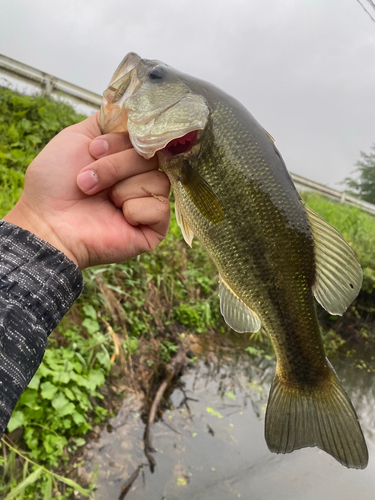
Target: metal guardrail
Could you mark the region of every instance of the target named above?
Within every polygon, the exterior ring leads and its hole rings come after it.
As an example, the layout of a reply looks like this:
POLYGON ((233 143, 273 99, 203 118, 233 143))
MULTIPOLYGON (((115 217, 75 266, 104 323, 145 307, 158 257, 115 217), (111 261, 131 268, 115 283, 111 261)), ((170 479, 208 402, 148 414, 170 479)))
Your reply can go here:
POLYGON ((358 199, 344 192, 337 191, 330 188, 322 184, 314 182, 296 174, 291 174, 293 180, 296 185, 297 189, 304 190, 312 191, 327 197, 335 200, 341 203, 357 207, 358 208, 375 216, 375 205, 358 199))
POLYGON ((38 87, 47 95, 55 94, 60 95, 76 102, 96 108, 100 106, 102 100, 102 96, 49 74, 17 61, 1 54, 0 55, 0 72, 38 87))
MULTIPOLYGON (((0 54, 0 72, 10 75, 10 76, 39 87, 45 94, 49 95, 53 94, 62 95, 81 104, 88 105, 95 108, 99 108, 102 100, 102 96, 49 74, 36 69, 32 67, 0 54)), ((375 216, 375 205, 359 200, 343 192, 334 190, 322 184, 314 182, 296 174, 291 174, 296 186, 303 190, 307 190, 312 191, 335 200, 341 203, 354 206, 375 216)))

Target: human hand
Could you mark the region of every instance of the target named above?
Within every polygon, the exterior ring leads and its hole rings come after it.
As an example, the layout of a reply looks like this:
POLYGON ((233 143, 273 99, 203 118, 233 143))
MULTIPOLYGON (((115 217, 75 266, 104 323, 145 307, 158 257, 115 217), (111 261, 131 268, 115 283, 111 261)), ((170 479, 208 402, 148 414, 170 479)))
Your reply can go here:
POLYGON ((24 190, 18 203, 4 219, 32 232, 62 251, 82 269, 93 265, 120 262, 147 251, 155 249, 165 236, 168 230, 170 211, 168 199, 170 184, 165 174, 158 170, 157 159, 145 160, 133 149, 127 134, 109 134, 101 136, 97 113, 84 121, 65 129, 56 136, 31 163, 26 173, 24 190))

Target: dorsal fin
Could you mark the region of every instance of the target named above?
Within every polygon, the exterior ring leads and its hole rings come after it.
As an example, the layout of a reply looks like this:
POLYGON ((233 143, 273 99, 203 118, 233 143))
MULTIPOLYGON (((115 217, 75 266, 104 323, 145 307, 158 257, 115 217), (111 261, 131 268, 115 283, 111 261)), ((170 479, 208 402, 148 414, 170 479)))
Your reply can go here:
POLYGON ((340 315, 344 312, 357 296, 361 288, 363 275, 361 267, 355 256, 354 252, 338 231, 312 210, 309 207, 305 206, 311 229, 314 240, 315 249, 316 271, 315 282, 313 286, 313 291, 316 299, 330 314, 340 315))
POLYGON ((220 310, 227 324, 234 330, 240 333, 249 332, 257 332, 261 326, 261 321, 255 312, 243 303, 224 281, 220 278, 219 296, 220 298, 220 310))

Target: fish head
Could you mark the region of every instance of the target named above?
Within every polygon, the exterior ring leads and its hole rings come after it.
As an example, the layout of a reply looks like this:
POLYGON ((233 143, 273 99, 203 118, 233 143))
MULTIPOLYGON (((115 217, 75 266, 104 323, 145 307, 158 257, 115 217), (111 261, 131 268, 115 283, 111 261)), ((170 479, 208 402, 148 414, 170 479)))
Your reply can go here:
POLYGON ((153 157, 156 152, 163 150, 163 154, 172 157, 187 152, 197 145, 201 132, 205 128, 209 113, 209 108, 203 96, 193 92, 183 80, 184 75, 167 65, 155 60, 141 59, 136 53, 129 53, 123 60, 115 72, 108 87, 103 94, 103 98, 100 114, 100 125, 102 133, 121 132, 128 131, 132 143, 137 152, 146 159, 153 157))

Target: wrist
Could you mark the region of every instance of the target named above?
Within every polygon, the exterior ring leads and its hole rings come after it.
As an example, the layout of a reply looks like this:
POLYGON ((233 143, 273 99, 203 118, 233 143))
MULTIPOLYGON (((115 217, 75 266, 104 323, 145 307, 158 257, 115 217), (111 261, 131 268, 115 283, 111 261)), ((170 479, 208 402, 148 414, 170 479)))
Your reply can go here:
POLYGON ((65 246, 49 223, 37 214, 31 210, 28 206, 23 204, 22 200, 20 200, 15 206, 4 218, 4 220, 20 227, 32 233, 47 242, 58 250, 62 252, 80 268, 79 263, 75 255, 65 246))

